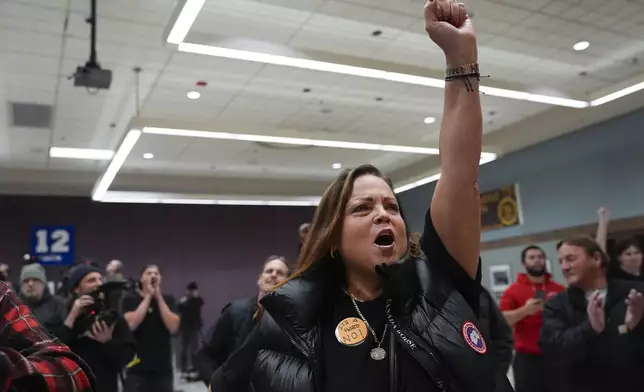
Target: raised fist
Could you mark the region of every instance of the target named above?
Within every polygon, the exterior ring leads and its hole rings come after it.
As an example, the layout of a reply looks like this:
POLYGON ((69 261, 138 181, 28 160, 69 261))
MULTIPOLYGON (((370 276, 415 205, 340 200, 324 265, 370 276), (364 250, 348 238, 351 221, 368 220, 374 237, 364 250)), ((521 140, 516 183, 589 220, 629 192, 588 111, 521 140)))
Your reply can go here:
POLYGON ((431 0, 426 3, 424 8, 425 28, 430 37, 444 52, 448 65, 462 65, 474 63, 478 61, 476 38, 475 32, 471 22, 467 14, 466 6, 453 0, 431 0))

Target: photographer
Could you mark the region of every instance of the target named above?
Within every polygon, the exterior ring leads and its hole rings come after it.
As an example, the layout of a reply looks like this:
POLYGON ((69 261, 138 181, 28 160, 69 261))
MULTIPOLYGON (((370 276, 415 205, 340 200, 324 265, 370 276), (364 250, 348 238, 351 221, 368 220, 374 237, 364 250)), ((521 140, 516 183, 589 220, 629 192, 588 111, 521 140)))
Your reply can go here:
POLYGON ((107 305, 104 300, 108 293, 101 289, 103 282, 103 277, 99 269, 89 265, 79 265, 73 270, 69 281, 72 294, 71 302, 65 322, 59 333, 58 337, 86 362, 92 368, 97 380, 97 392, 118 392, 118 378, 125 366, 135 356, 135 343, 134 338, 123 317, 107 305))

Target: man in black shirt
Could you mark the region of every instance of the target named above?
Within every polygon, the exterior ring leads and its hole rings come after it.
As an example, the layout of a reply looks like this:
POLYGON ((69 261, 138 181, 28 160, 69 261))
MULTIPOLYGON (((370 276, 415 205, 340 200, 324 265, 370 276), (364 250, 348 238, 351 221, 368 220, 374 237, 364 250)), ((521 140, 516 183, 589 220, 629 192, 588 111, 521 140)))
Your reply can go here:
POLYGON ((197 351, 201 334, 202 320, 201 310, 204 304, 204 300, 200 296, 198 290, 197 282, 190 282, 187 287, 186 295, 180 299, 179 306, 179 311, 181 319, 180 328, 180 345, 179 366, 185 378, 191 378, 192 374, 195 370, 193 363, 193 359, 197 351))
POLYGON ((259 295, 234 301, 223 308, 221 315, 208 333, 202 347, 197 354, 196 363, 200 378, 207 384, 215 372, 229 357, 234 351, 242 345, 254 327, 254 316, 258 308, 258 301, 278 284, 284 281, 289 273, 289 267, 287 261, 282 256, 271 256, 265 260, 262 272, 259 276, 257 283, 259 295))
POLYGON ((97 392, 118 392, 118 377, 126 365, 135 355, 135 345, 134 338, 123 317, 119 315, 113 320, 99 320, 88 323, 92 316, 88 311, 96 301, 90 294, 96 292, 103 283, 103 277, 100 271, 94 267, 82 265, 77 268, 70 277, 70 286, 74 300, 62 327, 58 332, 57 336, 64 343, 69 346, 72 351, 80 356, 91 368, 97 380, 97 392))
POLYGON ((172 349, 171 336, 178 331, 180 323, 180 317, 176 314, 174 298, 161 292, 161 274, 158 267, 154 265, 149 265, 144 268, 140 276, 140 287, 135 293, 131 293, 124 299, 123 306, 126 320, 135 337, 138 357, 129 368, 124 390, 128 392, 173 392, 173 380, 172 349))

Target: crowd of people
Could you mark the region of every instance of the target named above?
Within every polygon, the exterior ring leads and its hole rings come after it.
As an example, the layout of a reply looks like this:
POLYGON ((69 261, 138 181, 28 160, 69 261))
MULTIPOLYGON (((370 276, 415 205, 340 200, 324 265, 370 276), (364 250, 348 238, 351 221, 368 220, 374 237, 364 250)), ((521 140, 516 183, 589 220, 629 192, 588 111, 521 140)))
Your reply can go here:
POLYGON ((608 247, 609 210, 603 207, 598 210, 598 226, 596 238, 580 235, 562 240, 557 245, 559 266, 565 278, 567 287, 554 281, 547 269, 547 256, 543 249, 534 245, 526 247, 520 256, 526 271, 518 275, 516 282, 504 292, 499 304, 509 325, 513 326, 515 352, 513 368, 516 392, 577 391, 640 391, 644 386, 638 371, 644 364, 644 327, 641 323, 644 307, 642 295, 644 291, 643 258, 642 247, 635 238, 628 238, 616 243, 610 253, 608 247))
POLYGON ((636 392, 643 389, 638 370, 644 367, 644 303, 641 276, 642 250, 634 241, 617 246, 619 267, 611 270, 606 250, 609 211, 601 209, 597 239, 581 236, 564 239, 556 247, 566 286, 556 283, 546 269, 546 253, 537 246, 526 247, 521 256, 526 270, 503 295, 499 305, 481 285, 480 239, 481 235, 479 190, 476 184, 482 143, 482 121, 476 36, 464 5, 450 0, 429 0, 424 8, 426 32, 444 53, 446 64, 444 109, 440 134, 441 177, 429 202, 422 236, 411 234, 391 181, 370 164, 344 170, 323 194, 311 223, 300 227, 301 244, 297 266, 292 272, 284 257, 270 256, 263 264, 257 282, 257 293, 228 304, 199 345, 201 299, 196 284, 191 283, 178 303, 163 290, 161 270, 155 265, 145 266, 137 279, 125 279, 120 261, 109 262, 105 273, 91 262, 74 266, 59 289, 66 299, 51 293, 42 265, 28 264, 22 268, 17 296, 8 283, 0 283, 0 307, 5 319, 0 330, 0 385, 19 391, 88 391, 113 392, 122 387, 125 392, 173 392, 173 335, 181 336, 180 371, 203 380, 211 392, 313 392, 363 390, 378 392, 502 392, 514 390, 506 375, 512 363, 517 391, 603 391, 636 392))

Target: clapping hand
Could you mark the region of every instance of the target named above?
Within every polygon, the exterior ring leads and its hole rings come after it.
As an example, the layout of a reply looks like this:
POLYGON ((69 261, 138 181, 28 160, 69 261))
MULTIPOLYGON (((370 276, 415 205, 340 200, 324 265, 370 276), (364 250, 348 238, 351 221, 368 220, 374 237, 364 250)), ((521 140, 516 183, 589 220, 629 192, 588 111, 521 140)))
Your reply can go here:
POLYGON ((603 332, 605 328, 605 320, 604 303, 604 299, 599 291, 595 291, 591 296, 588 301, 587 310, 588 318, 591 325, 595 332, 599 334, 603 332))
POLYGON ((640 322, 644 313, 644 298, 642 293, 635 291, 637 290, 632 289, 629 294, 626 300, 627 309, 625 319, 625 324, 629 331, 635 329, 640 322))
POLYGON ((96 321, 92 324, 91 331, 89 337, 92 339, 102 343, 105 343, 111 340, 114 326, 109 326, 103 321, 96 321))
POLYGON ((154 277, 152 277, 150 283, 151 286, 153 290, 153 293, 154 297, 158 299, 161 295, 160 281, 158 278, 154 277))
POLYGON ((467 14, 467 10, 465 5, 454 0, 429 0, 424 7, 425 28, 430 37, 444 52, 448 65, 462 65, 476 63, 478 57, 475 31, 467 14))

